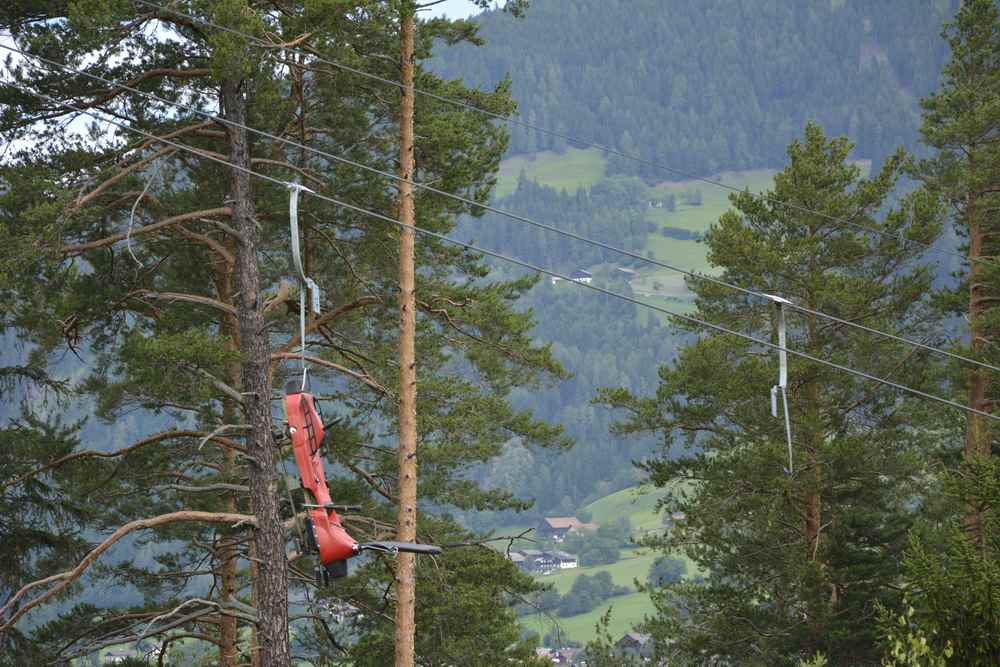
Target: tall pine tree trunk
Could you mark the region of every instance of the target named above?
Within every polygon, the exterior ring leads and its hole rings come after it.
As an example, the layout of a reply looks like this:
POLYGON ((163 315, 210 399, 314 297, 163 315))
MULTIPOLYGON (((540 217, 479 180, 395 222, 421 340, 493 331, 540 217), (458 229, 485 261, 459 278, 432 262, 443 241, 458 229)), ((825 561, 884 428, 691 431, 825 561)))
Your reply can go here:
MULTIPOLYGON (((219 598, 224 604, 238 598, 238 549, 235 541, 224 536, 220 541, 218 552, 221 569, 219 598)), ((238 624, 235 616, 222 615, 220 619, 219 649, 220 657, 220 667, 238 667, 238 624)), ((233 299, 232 266, 222 258, 219 258, 215 274, 217 292, 222 303, 231 304, 233 299)), ((219 320, 220 333, 231 351, 239 352, 239 323, 235 316, 225 313, 219 320)), ((237 470, 236 451, 231 448, 225 448, 221 473, 231 479, 237 470)), ((224 404, 222 418, 225 424, 238 422, 239 407, 234 401, 227 399, 224 404)), ((226 366, 226 382, 233 387, 240 387, 240 364, 235 361, 226 366)), ((224 511, 235 514, 238 510, 235 492, 229 492, 225 499, 224 511)), ((235 240, 227 237, 225 247, 235 257, 237 250, 235 240)))
POLYGON ((226 118, 234 124, 226 127, 230 150, 229 159, 234 166, 230 174, 230 194, 233 224, 240 236, 236 257, 236 280, 241 360, 241 384, 244 400, 244 411, 249 427, 247 442, 251 507, 258 521, 255 537, 259 574, 254 581, 257 603, 257 647, 262 667, 287 667, 290 662, 287 601, 287 577, 285 543, 277 499, 277 478, 271 432, 270 388, 268 382, 269 348, 264 325, 257 259, 258 233, 251 199, 250 176, 244 169, 250 169, 249 148, 245 130, 238 126, 246 123, 246 102, 240 81, 227 78, 222 83, 222 105, 226 118))
MULTIPOLYGON (((983 257, 984 231, 976 217, 975 204, 971 201, 968 208, 969 222, 969 256, 971 265, 969 287, 969 315, 971 338, 971 347, 974 357, 980 356, 987 341, 982 325, 982 320, 987 311, 983 271, 979 259, 983 257)), ((989 425, 986 418, 980 415, 969 413, 964 449, 964 458, 970 461, 980 457, 989 456, 991 452, 991 437, 989 425)), ((989 376, 977 368, 970 371, 968 406, 979 411, 989 411, 990 405, 988 400, 989 384, 989 376)), ((970 507, 965 520, 966 525, 977 544, 982 540, 981 528, 982 524, 981 511, 976 507, 970 507)))
MULTIPOLYGON (((399 273, 400 327, 399 361, 400 377, 398 466, 399 470, 399 499, 397 523, 397 536, 400 541, 416 541, 416 440, 417 436, 415 335, 416 321, 414 250, 415 234, 411 228, 402 228, 400 235, 399 273)), ((412 177, 414 169, 414 42, 415 22, 412 2, 403 2, 400 11, 400 68, 402 87, 400 117, 399 218, 404 225, 415 225, 412 177)), ((414 662, 415 608, 415 555, 401 552, 397 557, 396 588, 395 663, 397 667, 412 667, 414 662)))

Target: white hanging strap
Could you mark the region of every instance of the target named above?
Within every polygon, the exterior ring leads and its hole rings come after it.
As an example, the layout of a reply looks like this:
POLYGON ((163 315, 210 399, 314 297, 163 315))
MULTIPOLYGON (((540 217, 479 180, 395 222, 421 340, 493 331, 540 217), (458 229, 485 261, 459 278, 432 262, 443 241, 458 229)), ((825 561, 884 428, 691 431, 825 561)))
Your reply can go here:
POLYGON ((289 214, 291 230, 292 254, 295 267, 298 272, 303 288, 308 288, 311 295, 311 304, 312 310, 316 315, 320 314, 320 291, 318 285, 310 278, 305 275, 301 258, 298 224, 298 198, 300 191, 313 193, 313 191, 297 183, 288 183, 290 191, 289 214))
POLYGON ((287 183, 290 193, 289 206, 292 258, 300 280, 299 313, 302 378, 302 390, 306 391, 308 367, 305 360, 306 352, 305 322, 306 316, 306 291, 310 291, 312 312, 318 315, 320 311, 320 292, 317 284, 310 278, 305 275, 301 259, 298 223, 298 199, 300 191, 314 192, 298 183, 287 183))
POLYGON ((778 418, 777 395, 781 394, 783 407, 789 462, 787 472, 790 476, 793 472, 793 457, 792 440, 787 393, 787 376, 788 372, 786 334, 785 305, 792 303, 784 298, 772 295, 766 295, 777 307, 777 328, 779 353, 779 375, 778 384, 771 387, 771 411, 773 417, 778 418))

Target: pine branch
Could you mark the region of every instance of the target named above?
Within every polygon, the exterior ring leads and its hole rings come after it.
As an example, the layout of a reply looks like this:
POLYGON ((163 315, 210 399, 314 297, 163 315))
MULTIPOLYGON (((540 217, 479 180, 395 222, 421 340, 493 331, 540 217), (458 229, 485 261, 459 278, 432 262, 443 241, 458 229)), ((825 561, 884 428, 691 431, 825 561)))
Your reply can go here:
POLYGON ((102 554, 123 538, 135 531, 149 529, 180 522, 200 522, 255 526, 257 522, 256 517, 244 514, 191 511, 178 511, 146 519, 140 519, 123 525, 86 555, 78 565, 71 570, 44 578, 27 584, 14 594, 0 610, 0 618, 8 614, 19 600, 34 588, 55 582, 59 583, 29 601, 9 616, 7 622, 0 625, 0 634, 10 630, 30 610, 50 600, 64 591, 84 574, 102 554))
MULTIPOLYGON (((132 230, 131 235, 133 237, 144 234, 190 220, 197 220, 206 216, 227 216, 231 215, 231 210, 228 206, 219 208, 207 209, 185 213, 170 217, 156 223, 152 223, 132 230)), ((88 251, 108 246, 126 239, 130 235, 126 232, 122 232, 100 239, 80 244, 63 246, 59 251, 65 255, 76 256, 88 251)))
MULTIPOLYGON (((365 384, 376 391, 380 393, 388 395, 390 393, 388 389, 373 379, 369 377, 338 364, 320 358, 307 355, 305 358, 306 363, 313 364, 327 368, 349 376, 365 384)), ((287 352, 275 353, 271 355, 272 360, 294 360, 301 359, 303 355, 287 352)))
POLYGON ((171 302, 184 302, 208 306, 235 316, 237 310, 232 306, 207 296, 187 293, 173 292, 158 292, 150 290, 136 290, 131 294, 143 299, 160 300, 171 302))
POLYGON ((137 449, 169 439, 178 438, 193 438, 198 437, 213 441, 224 447, 234 449, 241 452, 245 452, 244 448, 234 440, 211 433, 199 431, 185 431, 165 431, 146 438, 126 447, 112 451, 86 450, 65 455, 36 468, 4 484, 0 490, 4 490, 21 483, 30 478, 74 460, 84 458, 114 458, 124 456, 137 449))

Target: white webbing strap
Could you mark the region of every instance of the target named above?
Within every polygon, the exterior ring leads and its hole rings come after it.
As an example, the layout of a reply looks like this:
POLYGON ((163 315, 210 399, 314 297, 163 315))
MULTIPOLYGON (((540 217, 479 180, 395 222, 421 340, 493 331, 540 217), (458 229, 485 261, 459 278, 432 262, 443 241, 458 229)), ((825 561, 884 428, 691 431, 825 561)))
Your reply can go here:
POLYGON ((793 457, 792 440, 787 393, 787 382, 788 368, 787 355, 785 305, 791 303, 786 299, 772 295, 766 295, 777 306, 777 330, 779 362, 779 375, 778 384, 771 387, 771 411, 773 417, 778 417, 777 400, 777 394, 781 394, 783 407, 789 462, 787 472, 790 476, 793 472, 793 457))
POLYGON ((305 360, 306 352, 305 320, 306 316, 306 290, 311 293, 311 307, 314 314, 320 314, 320 293, 318 285, 310 278, 305 275, 301 258, 298 222, 298 199, 300 191, 314 192, 300 184, 292 182, 287 184, 290 191, 289 212, 292 256, 294 265, 299 275, 300 283, 299 303, 300 307, 299 319, 302 374, 302 390, 306 391, 308 367, 305 360))

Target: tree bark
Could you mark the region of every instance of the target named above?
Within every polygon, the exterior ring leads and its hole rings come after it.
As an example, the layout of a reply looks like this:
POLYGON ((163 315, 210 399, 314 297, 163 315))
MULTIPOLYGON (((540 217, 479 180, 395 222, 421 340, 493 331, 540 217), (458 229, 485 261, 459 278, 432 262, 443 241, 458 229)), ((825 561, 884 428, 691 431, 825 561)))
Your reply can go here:
MULTIPOLYGON (((399 271, 400 330, 399 357, 400 374, 398 463, 399 469, 399 497, 397 521, 397 540, 411 542, 416 540, 416 519, 417 453, 415 340, 416 314, 414 253, 415 237, 414 229, 403 227, 400 234, 399 271)), ((405 225, 415 225, 412 176, 414 169, 414 54, 415 12, 411 2, 403 2, 400 11, 400 70, 402 87, 400 119, 399 194, 399 221, 405 225)), ((397 559, 396 579, 395 650, 395 667, 412 667, 414 663, 415 609, 415 554, 399 553, 397 559)))
MULTIPOLYGON (((217 553, 221 563, 219 596, 223 603, 230 602, 238 596, 238 556, 236 542, 231 536, 220 535, 220 547, 217 553)), ((238 624, 236 616, 222 615, 220 619, 220 635, 219 639, 220 667, 238 667, 238 624)), ((232 304, 233 288, 231 268, 226 262, 217 262, 216 267, 217 292, 220 302, 232 304)), ((219 324, 221 333, 231 351, 238 351, 240 343, 239 324, 236 316, 225 314, 220 319, 219 324)), ((226 381, 233 387, 240 387, 241 373, 239 362, 233 361, 226 366, 226 381)), ((227 478, 233 478, 236 468, 236 451, 228 450, 224 453, 222 472, 227 478)), ((236 410, 240 407, 233 400, 225 400, 222 418, 225 424, 236 423, 236 410)), ((228 493, 225 499, 225 511, 232 513, 237 512, 236 493, 228 493)), ((226 237, 226 250, 234 259, 238 250, 234 239, 226 237)))
MULTIPOLYGON (((981 264, 977 260, 983 256, 984 232, 975 215, 974 207, 970 202, 969 209, 969 234, 970 282, 969 320, 970 324, 972 357, 977 357, 983 350, 985 336, 982 330, 982 319, 986 310, 983 298, 983 272, 981 264)), ((989 456, 991 452, 991 437, 989 425, 986 419, 979 414, 969 413, 963 454, 965 459, 970 461, 982 456, 989 456)), ((970 370, 968 406, 979 411, 988 411, 990 407, 987 398, 989 390, 989 376, 979 369, 970 370)), ((976 507, 970 506, 965 519, 965 523, 974 541, 979 545, 982 540, 982 518, 980 510, 976 507)))
POLYGON ((254 581, 258 615, 256 647, 263 667, 279 666, 286 667, 290 664, 287 599, 287 570, 284 535, 277 498, 277 475, 271 439, 272 427, 268 373, 270 354, 263 316, 263 300, 260 293, 257 254, 259 236, 253 210, 249 173, 250 153, 246 133, 246 102, 241 81, 226 78, 222 84, 222 106, 226 119, 232 122, 226 126, 229 145, 229 160, 234 165, 230 174, 230 195, 233 224, 240 235, 236 255, 236 281, 241 361, 241 384, 246 418, 250 428, 247 438, 251 506, 258 525, 255 537, 259 574, 254 581))

